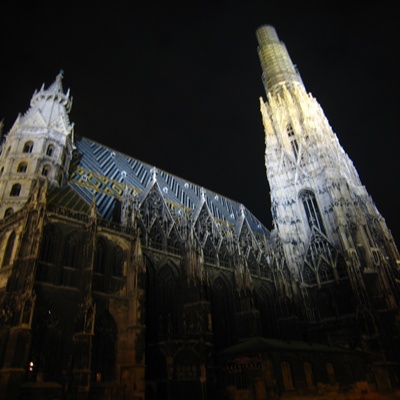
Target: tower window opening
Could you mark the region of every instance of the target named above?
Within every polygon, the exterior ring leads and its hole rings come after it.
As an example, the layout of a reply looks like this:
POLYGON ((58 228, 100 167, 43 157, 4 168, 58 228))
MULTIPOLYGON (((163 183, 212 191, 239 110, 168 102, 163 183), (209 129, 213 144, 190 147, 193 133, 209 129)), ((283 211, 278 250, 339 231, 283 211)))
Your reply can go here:
POLYGON ((21 187, 21 185, 17 183, 13 185, 10 192, 10 196, 16 197, 20 195, 21 187))
POLYGON ((301 196, 302 201, 305 211, 308 223, 311 229, 314 227, 321 231, 322 233, 326 233, 323 223, 322 218, 314 193, 309 191, 305 191, 301 196))
POLYGON ((292 149, 293 152, 296 159, 298 158, 299 151, 299 147, 294 130, 291 124, 288 124, 287 127, 287 133, 292 149))
POLYGON ((49 144, 46 151, 46 155, 50 157, 52 157, 54 153, 54 147, 51 143, 50 146, 49 144))
POLYGON ((43 166, 42 171, 41 175, 42 173, 42 177, 43 176, 47 177, 48 176, 50 171, 50 167, 48 165, 44 165, 46 166, 43 166))
POLYGON ((23 152, 26 153, 32 153, 34 144, 32 141, 29 141, 24 144, 23 152))
POLYGON ((14 212, 14 209, 12 208, 7 208, 4 214, 4 218, 11 216, 14 212))
POLYGON ((17 170, 17 172, 20 173, 25 173, 27 170, 27 164, 26 162, 22 162, 18 165, 17 170))

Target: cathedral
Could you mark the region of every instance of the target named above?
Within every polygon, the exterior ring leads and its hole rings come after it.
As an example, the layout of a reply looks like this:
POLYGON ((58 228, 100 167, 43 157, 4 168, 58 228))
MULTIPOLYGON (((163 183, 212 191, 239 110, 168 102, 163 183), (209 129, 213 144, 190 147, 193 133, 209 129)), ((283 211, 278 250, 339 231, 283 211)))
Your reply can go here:
POLYGON ((393 396, 400 392, 400 363, 400 258, 393 237, 315 98, 308 93, 286 49, 271 26, 261 26, 256 33, 266 99, 259 99, 265 134, 265 166, 270 189, 273 230, 268 230, 245 206, 191 182, 74 133, 74 126, 69 117, 73 97, 63 89, 61 72, 50 86, 43 85, 32 97, 29 110, 19 116, 2 139, 0 161, 0 398, 11 400, 37 399, 92 400, 206 399, 255 400, 286 398, 367 398, 377 393, 393 396))

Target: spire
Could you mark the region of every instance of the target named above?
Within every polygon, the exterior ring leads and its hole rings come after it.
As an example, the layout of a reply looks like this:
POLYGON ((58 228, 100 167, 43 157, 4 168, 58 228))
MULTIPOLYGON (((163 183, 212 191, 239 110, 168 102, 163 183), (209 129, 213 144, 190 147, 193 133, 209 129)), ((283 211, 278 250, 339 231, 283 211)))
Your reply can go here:
POLYGON ((275 30, 272 26, 266 25, 257 29, 256 34, 259 46, 258 51, 263 73, 263 81, 266 92, 274 93, 278 92, 283 85, 290 87, 294 85, 303 85, 302 81, 295 67, 292 62, 283 42, 280 41, 275 30))
POLYGON ((72 105, 72 98, 70 98, 70 92, 68 89, 67 93, 64 93, 62 84, 63 74, 63 70, 60 70, 54 82, 45 90, 44 83, 38 93, 36 90, 31 100, 31 107, 35 107, 37 105, 46 101, 51 100, 56 102, 65 107, 65 110, 69 113, 71 109, 72 105))
MULTIPOLYGON (((70 123, 69 119, 69 115, 72 105, 72 98, 69 89, 65 94, 64 92, 62 83, 63 71, 61 70, 52 84, 46 89, 44 83, 38 92, 36 89, 31 99, 29 110, 21 117, 18 126, 29 126, 37 128, 43 128, 50 127, 54 130, 67 135, 69 134, 73 134, 73 124, 70 123)), ((12 129, 16 129, 17 125, 15 123, 12 129)))

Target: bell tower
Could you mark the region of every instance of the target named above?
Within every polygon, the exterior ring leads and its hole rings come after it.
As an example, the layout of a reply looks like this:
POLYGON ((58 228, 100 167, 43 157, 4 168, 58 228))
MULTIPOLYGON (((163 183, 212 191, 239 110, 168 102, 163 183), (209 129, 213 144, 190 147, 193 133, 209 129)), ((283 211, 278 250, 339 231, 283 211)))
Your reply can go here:
POLYGON ((62 84, 62 72, 60 72, 53 83, 46 90, 43 84, 41 89, 33 94, 29 110, 23 115, 19 115, 2 143, 0 161, 0 219, 19 210, 26 204, 39 180, 47 180, 49 186, 62 186, 66 181, 69 165, 74 147, 73 126, 70 122, 68 117, 72 104, 69 91, 64 94, 62 84))
MULTIPOLYGON (((365 349, 389 354, 393 348, 399 350, 398 340, 392 340, 400 334, 396 326, 399 319, 399 254, 390 231, 360 179, 352 162, 341 146, 321 107, 313 96, 307 92, 298 72, 294 66, 284 44, 279 40, 274 27, 262 26, 257 30, 258 50, 262 68, 262 77, 267 95, 266 101, 260 99, 265 135, 266 150, 265 155, 266 170, 271 192, 271 209, 279 251, 283 254, 288 272, 284 276, 292 281, 291 287, 297 287, 293 294, 302 297, 305 318, 312 323, 334 321, 331 328, 346 315, 353 315, 364 339, 352 339, 365 349), (376 341, 378 336, 380 340, 379 346, 376 341)), ((332 339, 345 344, 346 338, 352 336, 347 333, 332 339)), ((382 362, 386 356, 377 356, 382 362)))
POLYGON ((373 268, 381 261, 389 259, 397 271, 398 252, 389 229, 361 181, 353 164, 341 146, 320 105, 306 90, 298 73, 295 68, 283 43, 279 41, 274 28, 270 26, 263 26, 257 30, 259 54, 263 72, 263 80, 267 94, 267 102, 261 101, 261 109, 265 131, 266 152, 265 157, 267 176, 271 190, 271 198, 273 219, 284 248, 286 257, 290 265, 301 275, 305 256, 314 238, 321 237, 353 260, 357 259, 362 269, 373 268))

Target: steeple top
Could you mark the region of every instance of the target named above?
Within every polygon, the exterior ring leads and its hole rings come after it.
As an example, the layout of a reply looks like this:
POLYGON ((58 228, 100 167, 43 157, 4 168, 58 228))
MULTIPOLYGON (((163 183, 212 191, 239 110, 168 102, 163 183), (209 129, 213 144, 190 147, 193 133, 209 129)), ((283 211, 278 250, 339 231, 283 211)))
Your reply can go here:
POLYGON ((295 67, 292 62, 283 42, 280 41, 274 28, 269 25, 264 25, 257 29, 256 34, 259 46, 258 51, 263 73, 262 77, 266 92, 273 94, 280 91, 283 85, 289 88, 295 85, 303 85, 300 77, 295 67))
POLYGON ((62 83, 63 75, 64 71, 61 69, 56 77, 55 81, 53 82, 47 90, 49 92, 58 93, 62 93, 63 95, 63 90, 62 83))
POLYGON ((69 112, 72 106, 72 98, 70 98, 70 93, 69 89, 66 93, 64 93, 62 83, 63 75, 64 71, 60 70, 54 81, 46 90, 43 84, 40 90, 35 92, 31 100, 31 106, 33 107, 38 104, 42 102, 52 100, 64 106, 67 112, 69 112))

